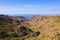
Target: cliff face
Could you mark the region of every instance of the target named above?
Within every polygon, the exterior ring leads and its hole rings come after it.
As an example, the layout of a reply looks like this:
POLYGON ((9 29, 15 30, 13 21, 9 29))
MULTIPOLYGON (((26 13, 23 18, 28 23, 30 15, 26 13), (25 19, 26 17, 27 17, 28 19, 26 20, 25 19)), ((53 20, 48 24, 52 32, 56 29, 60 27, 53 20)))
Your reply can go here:
POLYGON ((3 40, 60 40, 60 16, 42 16, 36 15, 34 16, 30 19, 25 18, 20 16, 21 17, 8 16, 4 15, 0 15, 0 39, 3 40))

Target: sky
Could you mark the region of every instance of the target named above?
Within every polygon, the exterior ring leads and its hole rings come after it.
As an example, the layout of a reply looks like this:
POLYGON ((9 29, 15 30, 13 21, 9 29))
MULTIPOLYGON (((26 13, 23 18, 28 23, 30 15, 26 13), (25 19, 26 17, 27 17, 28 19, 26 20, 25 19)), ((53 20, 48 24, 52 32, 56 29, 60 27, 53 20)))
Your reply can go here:
POLYGON ((53 15, 56 14, 60 14, 60 0, 0 0, 0 14, 6 14, 10 15, 19 14, 44 14, 49 15, 49 14, 53 15))

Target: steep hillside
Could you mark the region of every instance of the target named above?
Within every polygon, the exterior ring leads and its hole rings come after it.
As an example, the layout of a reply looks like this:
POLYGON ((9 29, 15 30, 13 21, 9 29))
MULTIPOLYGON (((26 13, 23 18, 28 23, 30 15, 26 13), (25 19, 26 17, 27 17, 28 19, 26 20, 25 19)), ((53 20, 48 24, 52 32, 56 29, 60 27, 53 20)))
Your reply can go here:
POLYGON ((37 32, 36 32, 29 28, 29 24, 28 26, 27 21, 28 21, 30 20, 23 17, 16 17, 12 16, 0 15, 0 40, 25 40, 26 38, 35 37, 39 35, 41 33, 37 32))
POLYGON ((39 31, 40 33, 39 37, 35 39, 40 40, 60 40, 60 16, 46 16, 48 15, 44 16, 35 15, 35 16, 30 19, 32 20, 28 22, 30 25, 32 30, 33 29, 35 31, 39 31))
POLYGON ((19 16, 17 17, 13 16, 1 15, 0 16, 0 40, 60 40, 60 16, 47 16, 49 15, 42 16, 36 15, 34 16, 30 19, 23 17, 19 16))

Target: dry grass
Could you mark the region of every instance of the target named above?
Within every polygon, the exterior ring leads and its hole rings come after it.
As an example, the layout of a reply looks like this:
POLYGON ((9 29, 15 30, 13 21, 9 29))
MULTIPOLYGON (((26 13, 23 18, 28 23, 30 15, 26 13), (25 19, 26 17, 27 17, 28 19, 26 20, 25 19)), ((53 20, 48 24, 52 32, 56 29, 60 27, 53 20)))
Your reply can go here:
MULTIPOLYGON (((14 17, 13 19, 15 20, 13 22, 11 25, 8 25, 7 29, 8 28, 9 32, 8 32, 9 34, 14 34, 16 32, 19 35, 21 32, 18 31, 21 26, 25 26, 27 28, 33 30, 34 33, 31 33, 29 34, 30 35, 30 37, 28 37, 26 36, 26 37, 24 37, 23 39, 22 38, 20 39, 20 37, 15 38, 13 37, 10 39, 9 40, 24 40, 25 39, 25 40, 60 40, 60 16, 34 16, 32 19, 29 20, 21 23, 19 25, 16 23, 16 20, 20 21, 19 20, 26 20, 21 18, 20 19, 19 18, 18 19, 14 17), (37 36, 34 37, 34 36, 32 36, 35 32, 40 32, 40 34, 37 36), (14 32, 11 31, 11 28, 12 28, 12 30, 14 30, 14 32), (12 26, 10 27, 10 26, 12 26)), ((2 22, 2 24, 3 24, 3 22, 5 22, 5 21, 0 21, 0 24, 2 22)), ((2 27, 2 29, 5 27, 2 27)), ((0 27, 2 26, 1 24, 0 27)), ((6 40, 8 40, 7 38, 6 40)), ((4 30, 6 30, 4 29, 4 30)), ((9 24, 9 23, 8 23, 9 24)), ((4 25, 3 25, 4 26, 4 25)), ((1 29, 1 28, 0 28, 1 29)), ((0 30, 1 31, 1 30, 0 30)))

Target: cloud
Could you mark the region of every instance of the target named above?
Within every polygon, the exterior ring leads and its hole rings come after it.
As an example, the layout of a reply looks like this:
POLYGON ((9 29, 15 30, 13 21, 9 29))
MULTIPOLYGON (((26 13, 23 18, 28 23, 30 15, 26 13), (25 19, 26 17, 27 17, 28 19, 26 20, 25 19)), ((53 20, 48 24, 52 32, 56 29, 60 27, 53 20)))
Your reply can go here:
POLYGON ((56 14, 60 14, 60 7, 58 7, 52 6, 54 7, 50 6, 43 6, 31 5, 22 5, 18 6, 0 6, 0 14, 53 14, 51 15, 56 14))
POLYGON ((39 9, 35 8, 36 7, 31 7, 31 5, 26 7, 22 6, 23 7, 15 6, 0 6, 0 14, 32 14, 39 13, 39 9))
POLYGON ((33 5, 25 5, 25 7, 33 7, 33 5))

